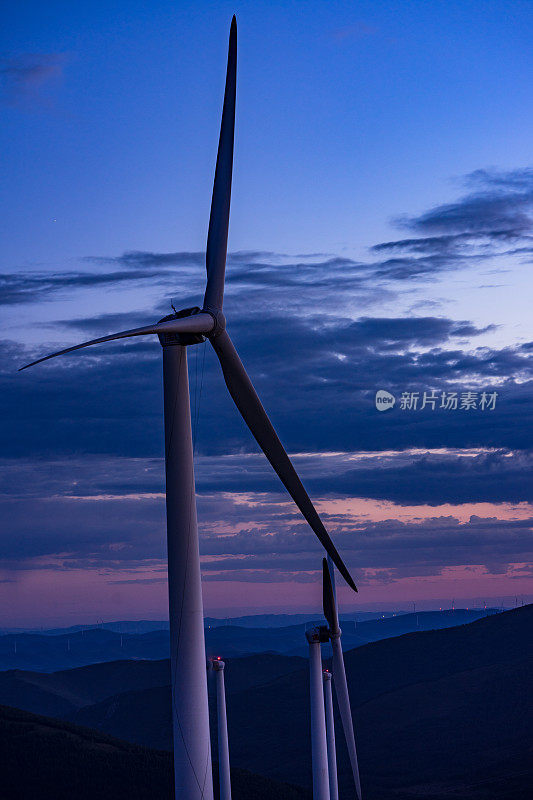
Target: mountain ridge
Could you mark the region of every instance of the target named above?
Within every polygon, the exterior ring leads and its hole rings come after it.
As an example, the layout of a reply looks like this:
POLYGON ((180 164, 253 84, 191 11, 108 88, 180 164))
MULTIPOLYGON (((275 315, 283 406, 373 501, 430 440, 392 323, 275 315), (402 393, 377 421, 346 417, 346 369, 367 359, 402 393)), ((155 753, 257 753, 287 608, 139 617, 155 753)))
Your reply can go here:
MULTIPOLYGON (((344 653, 352 703, 364 791, 367 800, 446 800, 453 795, 465 800, 525 800, 526 778, 531 784, 529 743, 533 738, 530 686, 533 682, 533 604, 452 628, 411 633, 370 643, 344 653)), ((271 654, 225 659, 229 737, 232 764, 269 779, 285 781, 310 789, 309 682, 306 660, 271 654), (262 736, 255 735, 259 724, 262 736)), ((134 687, 71 712, 73 721, 139 744, 171 749, 170 699, 167 661, 158 662, 159 685, 140 689, 128 670, 148 678, 155 662, 125 661, 41 676, 35 680, 66 680, 69 689, 87 680, 98 683, 96 675, 111 671, 106 691, 116 686, 124 670, 123 686, 134 687)), ((346 792, 351 791, 349 766, 339 726, 337 738, 340 784, 346 792)), ((211 703, 213 723, 215 709, 211 703)))

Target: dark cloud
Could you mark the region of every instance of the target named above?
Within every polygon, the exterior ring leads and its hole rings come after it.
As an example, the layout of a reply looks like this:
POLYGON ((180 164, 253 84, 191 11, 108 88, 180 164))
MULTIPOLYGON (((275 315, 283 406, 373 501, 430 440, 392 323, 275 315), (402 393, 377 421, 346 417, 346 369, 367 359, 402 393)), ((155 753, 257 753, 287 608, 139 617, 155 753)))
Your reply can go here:
POLYGON ((404 225, 414 231, 435 234, 482 234, 496 237, 517 237, 532 230, 533 222, 531 215, 533 203, 533 168, 507 172, 492 170, 478 170, 465 177, 467 184, 475 190, 461 198, 456 202, 438 206, 416 217, 407 218, 402 221, 404 225))
MULTIPOLYGON (((468 176, 469 195, 405 221, 414 235, 374 246, 374 262, 323 254, 291 256, 261 251, 230 253, 228 259, 227 310, 232 337, 281 438, 295 458, 296 465, 313 498, 365 498, 415 505, 529 501, 533 423, 532 343, 501 347, 476 346, 475 337, 495 329, 439 316, 373 316, 369 310, 375 302, 395 296, 397 282, 424 278, 486 260, 506 251, 527 259, 532 180, 528 170, 509 173, 481 172, 468 176), (380 387, 393 392, 499 391, 495 411, 430 410, 377 412, 373 398, 380 387)), ((0 477, 0 512, 5 522, 0 540, 0 555, 8 569, 85 567, 129 572, 123 579, 131 582, 161 580, 134 572, 164 565, 163 445, 160 347, 156 341, 145 339, 131 343, 113 343, 66 357, 17 375, 17 367, 64 345, 63 341, 27 348, 6 342, 0 361, 0 449, 5 460, 0 477)), ((315 580, 320 549, 257 448, 227 394, 216 358, 208 343, 188 350, 194 416, 200 405, 196 467, 205 573, 210 579, 315 580)), ((472 518, 467 524, 450 517, 404 523, 393 520, 375 523, 330 513, 324 517, 361 581, 374 569, 385 582, 406 575, 436 574, 446 566, 481 563, 494 572, 525 559, 530 523, 472 518)), ((83 290, 157 285, 168 299, 177 291, 181 307, 201 304, 205 278, 203 252, 164 253, 129 251, 118 257, 87 259, 87 272, 11 273, 0 278, 0 304, 33 303, 83 290)), ((156 308, 55 322, 55 331, 84 339, 147 323, 169 312, 167 298, 156 308)))
MULTIPOLYGON (((10 499, 0 499, 0 512, 10 523, 0 536, 0 565, 11 572, 30 569, 97 569, 106 571, 111 581, 158 582, 164 578, 165 553, 164 496, 109 495, 91 497, 31 497, 24 504, 10 499)), ((452 515, 401 521, 389 519, 374 522, 349 515, 323 512, 323 517, 347 563, 361 582, 374 570, 386 571, 388 580, 419 575, 438 574, 445 568, 463 565, 484 565, 493 572, 505 572, 509 564, 526 562, 529 558, 532 520, 473 516, 463 523, 452 515)), ((292 505, 269 495, 245 493, 237 496, 219 493, 198 496, 203 573, 212 579, 276 580, 283 579, 316 580, 321 551, 319 543, 292 505)))
POLYGON ((42 91, 55 81, 62 76, 64 66, 66 62, 66 55, 59 53, 23 53, 16 55, 12 55, 0 57, 0 81, 3 99, 10 103, 33 103, 42 99, 42 91))
MULTIPOLYGON (((119 286, 128 283, 154 280, 154 272, 136 270, 131 271, 92 273, 75 272, 57 273, 38 273, 34 272, 20 273, 8 273, 0 274, 0 305, 9 305, 40 302, 51 299, 59 293, 95 288, 119 286)), ((159 273, 159 278, 165 277, 166 273, 159 273)))
POLYGON ((500 170, 494 169, 478 169, 466 175, 463 180, 466 185, 476 189, 480 189, 493 188, 505 191, 514 191, 526 193, 531 192, 533 185, 533 168, 523 168, 512 170, 500 170))
POLYGON ((113 264, 124 267, 128 269, 160 269, 161 267, 178 266, 197 266, 201 265, 205 266, 205 252, 191 251, 174 252, 166 253, 158 253, 143 251, 126 251, 121 256, 113 257, 87 256, 84 260, 95 263, 106 264, 113 264))
POLYGON ((67 329, 83 331, 97 338, 101 335, 126 330, 151 324, 169 310, 167 306, 166 310, 160 309, 160 313, 155 312, 128 312, 106 313, 98 314, 90 318, 71 319, 59 320, 49 324, 47 327, 54 329, 59 326, 67 329))
MULTIPOLYGON (((86 256, 85 261, 97 263, 108 263, 127 268, 139 268, 143 269, 173 266, 205 266, 206 260, 205 251, 180 251, 168 253, 161 253, 142 251, 126 251, 120 256, 114 257, 86 256)), ((227 261, 229 265, 248 264, 264 260, 271 260, 275 261, 287 257, 270 251, 257 251, 249 250, 228 253, 227 261)))
MULTIPOLYGON (((264 306, 264 290, 268 287, 270 308, 286 308, 288 288, 295 294, 291 312, 298 314, 315 305, 335 285, 337 292, 344 292, 346 304, 356 300, 363 309, 371 301, 390 296, 389 289, 373 286, 370 273, 358 263, 349 259, 334 257, 303 257, 299 260, 286 256, 269 253, 247 252, 228 254, 227 293, 228 304, 242 305, 244 301, 250 310, 264 306)), ((201 253, 161 253, 130 252, 116 258, 92 258, 88 260, 101 263, 99 272, 21 272, 0 274, 0 305, 40 302, 77 291, 100 287, 115 288, 142 285, 158 286, 167 297, 174 297, 181 307, 202 304, 205 287, 205 255, 201 253), (105 272, 103 266, 108 264, 115 268, 105 272)), ((165 300, 165 314, 170 304, 165 300)))
POLYGON ((399 239, 376 244, 370 249, 375 254, 389 253, 395 255, 381 265, 381 273, 393 278, 413 278, 444 270, 458 269, 500 255, 528 255, 532 249, 528 245, 533 235, 533 168, 505 172, 496 170, 478 170, 466 176, 464 182, 471 191, 454 202, 437 206, 415 217, 402 217, 397 220, 398 225, 423 236, 399 239))
MULTIPOLYGON (((468 257, 479 260, 493 254, 493 246, 497 243, 507 244, 521 238, 523 234, 514 230, 506 230, 496 231, 484 232, 449 234, 419 238, 409 238, 385 242, 372 246, 371 251, 376 253, 389 252, 401 253, 406 252, 424 254, 428 256, 443 256, 451 262, 453 258, 458 265, 468 263, 468 257)), ((513 252, 518 252, 518 247, 513 252)))
POLYGON ((111 585, 133 585, 142 584, 148 585, 166 583, 167 579, 166 574, 159 577, 153 578, 139 578, 125 579, 113 580, 107 581, 111 585))
MULTIPOLYGON (((503 450, 469 451, 451 449, 447 451, 397 451, 361 454, 355 452, 295 455, 293 461, 309 492, 315 498, 359 498, 392 501, 402 505, 434 505, 484 502, 493 503, 516 503, 533 501, 530 476, 533 465, 533 454, 503 450)), ((48 493, 56 497, 88 499, 101 496, 162 496, 164 489, 163 458, 142 458, 132 459, 110 456, 47 460, 35 463, 24 459, 4 460, 3 464, 4 476, 0 483, 0 497, 23 499, 43 497, 48 493)), ((197 492, 204 498, 222 494, 262 494, 276 502, 286 499, 285 491, 263 455, 259 453, 237 453, 233 455, 196 455, 197 492)))
MULTIPOLYGON (((394 501, 401 505, 434 505, 484 502, 495 503, 507 502, 514 503, 533 501, 533 489, 530 477, 533 466, 532 453, 515 453, 503 450, 483 452, 450 450, 449 452, 397 452, 386 455, 359 456, 351 452, 344 454, 299 456, 294 459, 298 471, 312 496, 330 498, 355 497, 394 501)), ((231 492, 263 492, 276 495, 282 490, 266 461, 259 455, 252 457, 235 456, 231 461, 222 457, 198 459, 197 476, 198 490, 202 493, 231 492)))
MULTIPOLYGON (((421 504, 438 505, 448 502, 452 504, 479 502, 505 502, 516 503, 524 501, 533 502, 533 488, 530 476, 533 468, 533 460, 530 454, 515 455, 507 452, 491 452, 468 457, 462 456, 447 456, 431 453, 416 457, 408 464, 397 466, 393 459, 385 466, 377 464, 370 467, 348 468, 340 475, 330 481, 326 477, 322 482, 336 493, 356 493, 367 498, 392 500, 402 504, 421 504)), ((319 491, 320 481, 316 479, 309 484, 315 491, 319 491)))
POLYGON ((453 337, 472 337, 496 329, 494 325, 479 328, 467 321, 458 321, 437 317, 363 317, 350 325, 349 329, 359 344, 375 347, 380 350, 387 349, 397 350, 403 346, 426 346, 442 344, 453 337))
MULTIPOLYGON (((293 452, 398 449, 414 447, 491 447, 523 450, 532 446, 533 415, 530 344, 498 349, 466 346, 460 340, 484 332, 469 322, 436 317, 345 319, 334 325, 325 320, 264 316, 260 318, 235 317, 229 329, 247 369, 284 442, 293 452), (401 411, 398 406, 386 414, 377 413, 374 402, 375 391, 384 387, 399 396, 402 391, 434 391, 497 390, 500 398, 494 411, 447 412, 440 410, 401 411)), ((47 350, 57 349, 58 342, 30 351, 6 345, 0 365, 0 434, 4 455, 18 455, 87 452, 147 457, 161 455, 162 437, 160 348, 156 340, 147 340, 104 345, 67 356, 18 375, 15 369, 47 350)), ((254 450, 255 446, 226 392, 215 355, 208 343, 189 350, 192 388, 203 384, 198 446, 199 453, 254 450)), ((145 320, 113 316, 102 322, 104 328, 127 328, 145 320)), ((86 337, 96 334, 99 326, 83 322, 86 337)))
MULTIPOLYGON (((291 314, 305 315, 318 304, 327 312, 351 308, 356 304, 361 309, 373 303, 393 297, 398 283, 414 280, 424 280, 443 272, 477 264, 500 255, 529 257, 531 253, 533 190, 533 169, 506 172, 479 170, 466 177, 467 185, 474 190, 453 203, 438 206, 416 217, 403 218, 400 223, 415 233, 430 234, 378 243, 371 248, 372 254, 388 256, 371 261, 359 261, 343 256, 318 254, 295 256, 267 251, 241 251, 228 254, 227 290, 229 306, 246 304, 251 311, 264 306, 264 290, 268 289, 270 310, 286 309, 288 289, 292 292, 291 314)), ((205 281, 205 255, 202 251, 161 253, 144 251, 127 251, 116 257, 89 256, 84 260, 100 266, 98 272, 16 272, 0 275, 0 305, 43 301, 62 293, 98 287, 118 287, 149 282, 162 288, 163 292, 177 293, 181 305, 201 304, 205 281)))

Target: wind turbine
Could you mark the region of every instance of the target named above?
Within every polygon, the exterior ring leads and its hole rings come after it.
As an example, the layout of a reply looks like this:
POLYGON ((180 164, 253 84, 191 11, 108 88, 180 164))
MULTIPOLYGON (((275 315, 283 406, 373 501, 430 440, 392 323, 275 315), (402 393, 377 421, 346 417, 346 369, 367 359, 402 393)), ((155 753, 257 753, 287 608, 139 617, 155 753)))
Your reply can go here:
POLYGON ((312 765, 313 800, 329 800, 330 796, 327 741, 323 683, 323 677, 321 651, 321 643, 328 641, 328 629, 324 626, 310 628, 305 632, 309 647, 310 694, 311 726, 312 765))
POLYGON ((167 530, 172 701, 174 745, 175 790, 178 800, 209 800, 213 797, 201 582, 195 494, 189 389, 186 348, 208 338, 219 359, 227 388, 249 429, 292 498, 350 587, 356 591, 356 587, 299 478, 260 401, 226 330, 226 321, 222 310, 230 207, 235 112, 237 36, 236 21, 234 16, 231 24, 224 100, 206 249, 207 284, 202 308, 187 308, 165 317, 158 323, 101 337, 43 357, 20 369, 24 369, 54 357, 96 344, 138 336, 157 335, 162 346, 163 362, 167 530))
POLYGON ((323 606, 324 614, 329 626, 328 634, 331 642, 333 655, 332 662, 332 669, 338 705, 358 799, 362 797, 352 717, 347 683, 341 641, 341 630, 339 625, 337 609, 330 569, 327 560, 323 558, 323 606))
POLYGON ((328 765, 329 785, 329 792, 330 800, 338 800, 338 784, 334 719, 332 689, 332 673, 326 669, 323 673, 323 679, 325 706, 326 732, 328 765))
POLYGON ((213 668, 215 672, 217 701, 217 730, 219 777, 220 800, 231 800, 231 784, 227 722, 224 675, 225 662, 219 657, 212 659, 213 668))

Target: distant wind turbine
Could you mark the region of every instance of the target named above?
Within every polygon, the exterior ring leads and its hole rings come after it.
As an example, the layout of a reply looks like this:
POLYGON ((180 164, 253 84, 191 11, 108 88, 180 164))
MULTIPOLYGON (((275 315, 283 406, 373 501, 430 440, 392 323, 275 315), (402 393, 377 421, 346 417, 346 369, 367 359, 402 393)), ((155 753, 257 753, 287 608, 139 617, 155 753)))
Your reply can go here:
POLYGON ((217 736, 218 748, 219 782, 220 800, 231 800, 231 785, 227 721, 225 691, 224 674, 225 662, 219 657, 212 660, 213 668, 215 672, 217 701, 217 736))
POLYGON ((328 670, 324 670, 323 675, 326 727, 327 749, 330 800, 338 800, 338 785, 334 720, 332 689, 332 673, 328 670))
POLYGON ((328 632, 333 652, 332 665, 333 678, 338 705, 358 799, 361 800, 361 788, 353 725, 341 640, 341 630, 339 625, 337 608, 330 571, 327 560, 323 558, 323 611, 329 626, 328 632))
POLYGON ((165 317, 158 323, 101 337, 52 354, 26 365, 23 369, 54 357, 100 343, 138 336, 157 335, 163 349, 164 415, 165 424, 166 484, 171 670, 174 747, 175 790, 178 800, 209 800, 213 797, 201 583, 194 480, 190 406, 186 348, 208 338, 218 357, 228 390, 249 429, 292 498, 350 587, 356 591, 355 585, 307 494, 260 401, 226 330, 226 321, 222 310, 229 221, 235 116, 237 36, 236 21, 234 16, 231 24, 224 101, 206 250, 207 284, 202 308, 187 308, 165 317))

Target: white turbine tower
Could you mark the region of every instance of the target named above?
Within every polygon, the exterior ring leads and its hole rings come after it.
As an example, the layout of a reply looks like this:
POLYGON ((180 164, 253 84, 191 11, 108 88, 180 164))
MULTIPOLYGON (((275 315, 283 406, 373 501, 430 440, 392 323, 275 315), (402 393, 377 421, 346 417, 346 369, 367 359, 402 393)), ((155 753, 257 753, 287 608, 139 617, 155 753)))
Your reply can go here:
POLYGON ((330 800, 338 800, 338 785, 334 720, 332 689, 332 673, 328 670, 324 670, 323 675, 326 725, 327 750, 328 762, 329 788, 330 800))
POLYGON ((215 672, 217 703, 217 731, 219 774, 220 800, 231 800, 231 785, 229 751, 224 676, 225 663, 219 657, 212 660, 213 668, 215 672))
POLYGON ((292 498, 350 587, 357 589, 306 492, 263 407, 226 330, 226 321, 222 312, 230 205, 235 113, 237 33, 235 16, 231 24, 224 101, 206 250, 207 284, 202 308, 189 308, 175 313, 154 324, 101 337, 57 352, 26 365, 23 369, 57 356, 99 343, 138 336, 157 335, 163 349, 166 493, 171 667, 174 749, 175 793, 178 800, 209 800, 213 797, 201 583, 194 480, 190 406, 186 348, 208 338, 218 357, 228 390, 252 434, 292 498))
POLYGON ((312 764, 313 800, 329 800, 330 796, 329 785, 328 756, 322 670, 321 642, 328 641, 327 629, 323 627, 315 627, 305 632, 309 647, 310 693, 311 728, 312 764))
POLYGON ((358 764, 350 703, 341 642, 341 631, 338 620, 337 608, 330 569, 327 560, 323 558, 323 606, 324 614, 329 626, 328 632, 333 652, 332 665, 333 679, 335 686, 336 695, 353 776, 358 800, 362 798, 358 764))

